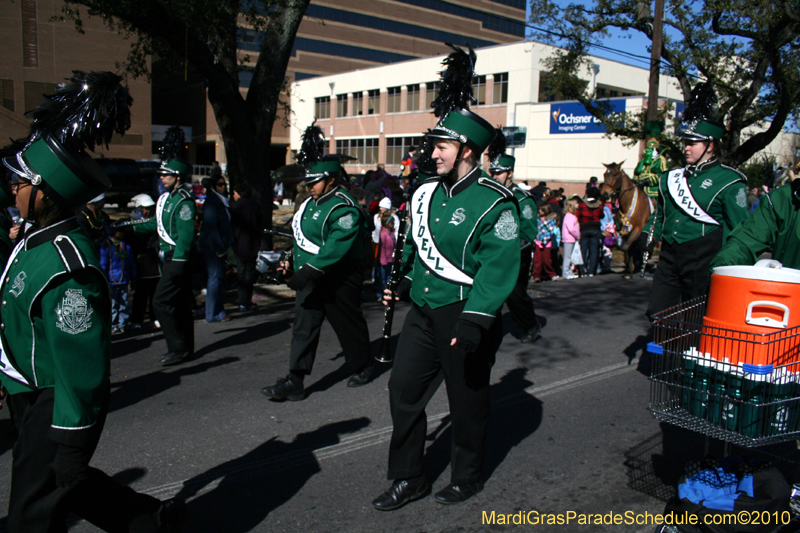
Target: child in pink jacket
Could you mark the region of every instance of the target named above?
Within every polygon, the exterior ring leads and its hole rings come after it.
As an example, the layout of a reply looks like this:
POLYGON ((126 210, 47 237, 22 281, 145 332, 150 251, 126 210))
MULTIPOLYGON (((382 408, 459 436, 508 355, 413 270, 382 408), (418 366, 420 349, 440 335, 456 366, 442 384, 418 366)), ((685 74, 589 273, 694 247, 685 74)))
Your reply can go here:
POLYGON ((377 262, 380 266, 378 268, 378 278, 376 281, 376 290, 379 301, 382 302, 383 290, 389 282, 391 271, 394 248, 396 243, 395 236, 394 220, 391 211, 381 215, 381 222, 382 226, 380 230, 379 247, 377 262))
POLYGON ((579 277, 571 271, 573 265, 571 260, 573 249, 576 244, 580 242, 580 226, 576 214, 578 205, 576 199, 570 199, 566 201, 564 209, 564 216, 561 235, 564 248, 564 253, 562 265, 562 277, 567 280, 579 277))

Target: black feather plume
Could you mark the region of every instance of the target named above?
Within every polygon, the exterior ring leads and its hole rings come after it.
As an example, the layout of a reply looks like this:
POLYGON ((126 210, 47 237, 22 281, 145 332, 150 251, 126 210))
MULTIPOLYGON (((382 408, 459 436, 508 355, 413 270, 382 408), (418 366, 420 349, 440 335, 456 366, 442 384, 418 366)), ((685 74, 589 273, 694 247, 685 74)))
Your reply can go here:
POLYGON ((160 149, 160 157, 162 161, 168 161, 174 159, 180 158, 185 145, 185 136, 181 127, 174 125, 167 129, 164 136, 163 143, 160 149))
POLYGON ((683 122, 687 124, 699 122, 701 120, 714 120, 714 109, 717 102, 717 98, 711 85, 705 82, 701 82, 696 85, 692 91, 684 112, 683 118, 683 122))
POLYGON ((43 103, 31 113, 33 120, 30 133, 35 136, 50 132, 67 149, 79 153, 85 149, 94 150, 96 145, 108 145, 114 132, 123 135, 131 126, 130 109, 133 101, 127 88, 121 85, 122 78, 110 72, 93 72, 73 71, 73 75, 67 82, 58 85, 55 94, 46 96, 43 103))
POLYGON ((444 60, 445 71, 440 72, 441 78, 437 97, 432 103, 435 117, 441 117, 445 116, 454 109, 469 109, 470 102, 477 102, 473 97, 472 81, 474 76, 475 64, 477 57, 473 49, 467 44, 468 52, 449 43, 444 43, 454 50, 444 60))
POLYGON ((496 127, 495 130, 495 135, 491 144, 489 145, 488 150, 489 161, 494 162, 500 156, 504 155, 507 147, 506 143, 506 139, 500 127, 496 127))
POLYGON ((313 123, 305 131, 302 136, 302 140, 301 147, 296 156, 297 163, 308 169, 312 164, 321 160, 324 154, 325 142, 324 135, 320 127, 313 123))
MULTIPOLYGON (((22 139, 9 139, 11 143, 1 148, 0 149, 0 159, 3 159, 7 157, 14 157, 26 147, 28 143, 28 139, 22 139)), ((0 170, 4 170, 4 167, 0 166, 0 170)))
POLYGON ((431 132, 429 128, 427 132, 422 138, 422 140, 415 154, 415 163, 417 166, 419 173, 429 176, 433 176, 436 175, 437 171, 436 165, 432 158, 432 155, 434 144, 431 139, 427 134, 431 132))

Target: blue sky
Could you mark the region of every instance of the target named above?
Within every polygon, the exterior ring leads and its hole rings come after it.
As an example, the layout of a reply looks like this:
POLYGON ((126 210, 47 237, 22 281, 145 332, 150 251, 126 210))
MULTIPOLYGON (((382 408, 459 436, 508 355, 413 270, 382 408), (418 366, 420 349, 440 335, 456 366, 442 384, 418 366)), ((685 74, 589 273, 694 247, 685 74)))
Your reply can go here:
MULTIPOLYGON (((633 31, 624 32, 619 30, 612 30, 612 36, 607 37, 603 42, 604 46, 618 52, 600 48, 591 48, 590 53, 596 56, 628 64, 642 68, 649 68, 650 62, 650 53, 648 47, 652 42, 639 32, 633 31), (630 57, 632 55, 641 57, 630 57)), ((587 5, 594 4, 589 0, 558 0, 555 4, 565 7, 572 3, 587 5)), ((527 15, 530 20, 530 5, 529 5, 527 15)))

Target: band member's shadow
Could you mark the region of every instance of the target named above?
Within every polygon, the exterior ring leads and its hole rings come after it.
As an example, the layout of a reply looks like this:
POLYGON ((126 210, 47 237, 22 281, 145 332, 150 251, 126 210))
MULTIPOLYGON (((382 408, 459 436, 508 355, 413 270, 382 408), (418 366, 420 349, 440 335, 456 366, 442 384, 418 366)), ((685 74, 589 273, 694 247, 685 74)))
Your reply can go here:
POLYGON ((147 332, 137 335, 127 334, 112 337, 111 354, 112 359, 118 358, 150 348, 154 344, 163 340, 163 333, 159 330, 154 330, 148 333, 147 332))
POLYGON ((650 373, 651 359, 651 355, 647 350, 647 344, 653 340, 652 330, 647 333, 637 336, 635 340, 627 347, 623 350, 623 354, 627 357, 627 361, 630 366, 638 354, 639 356, 638 370, 649 377, 650 373))
POLYGON ((197 360, 210 353, 223 349, 229 349, 235 346, 244 346, 254 344, 267 338, 277 335, 282 332, 291 328, 291 324, 293 319, 290 315, 286 318, 281 320, 263 322, 236 328, 235 321, 230 328, 226 328, 215 333, 216 334, 240 330, 236 333, 225 337, 203 347, 196 351, 190 360, 197 360))
MULTIPOLYGON (((344 362, 340 367, 324 376, 319 380, 310 384, 306 389, 306 396, 319 392, 325 391, 339 383, 349 378, 353 373, 352 369, 344 362)), ((374 360, 374 354, 379 354, 382 342, 382 337, 370 343, 370 358, 374 365, 373 381, 377 380, 381 375, 391 370, 391 364, 380 363, 374 360)), ((391 347, 390 352, 391 357, 395 353, 399 336, 399 333, 392 336, 390 343, 391 347)), ((340 351, 330 360, 344 359, 344 353, 340 351)))
MULTIPOLYGON (((502 314, 503 326, 503 331, 515 338, 519 340, 525 333, 525 331, 515 325, 512 320, 510 311, 502 314)), ((541 315, 537 314, 537 318, 540 324, 542 330, 544 330, 548 322, 547 318, 541 315)), ((541 331, 534 340, 533 342, 535 342, 542 337, 541 331)))
POLYGON ((112 381, 109 412, 124 409, 152 396, 159 394, 181 383, 182 377, 202 373, 213 368, 240 361, 239 357, 225 357, 191 366, 184 365, 170 371, 161 370, 132 378, 118 381, 112 381))
POLYGON ((235 533, 251 531, 264 521, 270 512, 284 504, 300 491, 309 479, 322 470, 313 452, 339 443, 341 435, 357 432, 370 424, 369 418, 362 417, 329 424, 307 433, 300 434, 291 442, 283 442, 273 438, 242 456, 219 465, 186 481, 176 497, 184 499, 195 498, 188 503, 189 519, 186 531, 235 533), (205 488, 217 484, 206 493, 205 488))
MULTIPOLYGON (((497 384, 490 386, 491 402, 490 420, 487 435, 484 460, 483 479, 489 479, 498 466, 501 465, 511 450, 535 432, 541 424, 543 416, 543 403, 524 390, 533 384, 526 378, 527 368, 517 368, 510 371, 497 384)), ((450 419, 449 414, 428 434, 427 441, 433 441, 426 451, 426 476, 432 481, 439 478, 446 469, 450 461, 450 450, 451 442, 450 419)))

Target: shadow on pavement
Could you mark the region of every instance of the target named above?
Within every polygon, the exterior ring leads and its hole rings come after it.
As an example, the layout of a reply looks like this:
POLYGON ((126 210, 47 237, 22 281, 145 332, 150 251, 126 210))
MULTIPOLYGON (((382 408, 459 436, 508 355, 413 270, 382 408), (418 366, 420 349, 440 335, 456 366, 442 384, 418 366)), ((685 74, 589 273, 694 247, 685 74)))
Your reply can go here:
MULTIPOLYGON (((543 408, 542 402, 524 391, 533 384, 525 378, 528 370, 524 368, 517 368, 508 372, 499 383, 491 386, 490 391, 492 402, 486 443, 483 473, 484 480, 489 479, 514 448, 538 429, 542 422, 543 408)), ((427 448, 425 457, 426 465, 426 477, 432 482, 439 478, 446 469, 450 461, 451 434, 449 414, 428 435, 427 440, 432 442, 427 448)))
MULTIPOLYGON (((336 385, 336 384, 349 378, 353 373, 352 369, 344 362, 340 367, 324 376, 317 381, 310 384, 306 389, 306 396, 316 393, 325 391, 336 385)), ((379 353, 382 341, 382 337, 370 342, 370 357, 375 366, 374 368, 373 381, 377 380, 381 375, 391 370, 391 364, 380 363, 374 360, 374 356, 379 353)), ((393 335, 390 341, 391 347, 390 353, 395 354, 399 333, 393 335)), ((344 353, 340 351, 333 357, 329 360, 333 361, 344 358, 344 353)))
POLYGON ((238 332, 220 339, 197 350, 191 360, 196 360, 219 349, 229 349, 236 346, 246 345, 258 342, 269 337, 274 336, 290 328, 293 320, 293 316, 287 316, 286 318, 275 321, 260 322, 246 326, 241 326, 237 327, 236 321, 226 322, 227 327, 219 329, 215 334, 228 333, 234 331, 238 332))
POLYGON ((154 329, 148 332, 138 333, 131 332, 112 337, 111 354, 112 359, 118 358, 150 348, 155 343, 164 341, 163 333, 159 330, 154 329))
POLYGON ((201 373, 214 368, 239 361, 239 357, 224 357, 219 359, 191 366, 181 366, 166 372, 162 370, 121 381, 112 381, 109 413, 111 412, 129 407, 143 400, 161 393, 180 384, 182 377, 201 373))
POLYGON ((294 441, 286 443, 273 438, 240 457, 224 463, 186 481, 176 497, 184 499, 195 498, 188 503, 189 517, 187 531, 236 533, 250 531, 263 522, 270 512, 287 502, 321 469, 314 452, 341 442, 340 435, 356 432, 370 425, 370 420, 364 417, 328 424, 313 431, 297 435, 294 441))

